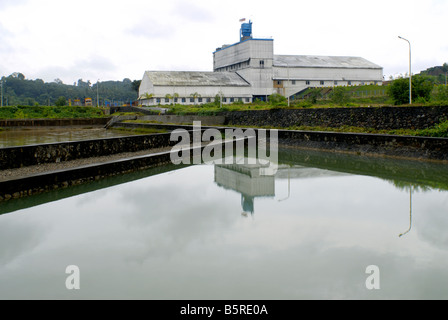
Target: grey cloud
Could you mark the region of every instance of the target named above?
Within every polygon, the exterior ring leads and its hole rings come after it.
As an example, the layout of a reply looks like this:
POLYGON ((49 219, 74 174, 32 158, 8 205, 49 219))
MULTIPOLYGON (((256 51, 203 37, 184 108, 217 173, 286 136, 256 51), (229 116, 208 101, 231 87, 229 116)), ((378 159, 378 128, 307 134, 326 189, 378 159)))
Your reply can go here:
POLYGON ((200 7, 190 3, 185 3, 183 2, 176 6, 176 7, 173 11, 176 15, 183 18, 188 21, 195 22, 209 22, 213 21, 214 15, 213 13, 200 7))
POLYGON ((162 24, 157 22, 153 20, 146 19, 142 20, 127 31, 133 35, 133 36, 142 37, 149 39, 168 39, 172 38, 175 33, 175 29, 169 24, 162 24))
POLYGON ((67 83, 65 79, 75 79, 71 81, 81 78, 85 80, 85 81, 90 80, 95 83, 98 78, 112 76, 117 67, 111 60, 102 56, 96 56, 98 55, 81 60, 77 60, 70 66, 55 66, 47 67, 38 71, 39 77, 44 79, 46 81, 52 81, 58 77, 68 84, 72 84, 69 82, 67 83))
POLYGON ((11 221, 7 221, 5 217, 0 224, 0 265, 6 265, 18 257, 31 251, 36 247, 38 247, 41 242, 45 237, 45 227, 39 227, 30 223, 28 224, 22 224, 11 221))

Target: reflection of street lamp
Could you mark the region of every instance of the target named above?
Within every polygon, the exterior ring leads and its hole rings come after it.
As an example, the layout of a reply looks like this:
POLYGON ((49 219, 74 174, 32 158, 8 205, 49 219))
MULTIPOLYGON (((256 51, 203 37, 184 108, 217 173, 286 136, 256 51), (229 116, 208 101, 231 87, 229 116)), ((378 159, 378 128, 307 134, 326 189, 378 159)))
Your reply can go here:
POLYGON ((400 36, 397 37, 403 40, 408 42, 409 46, 409 102, 410 100, 409 104, 412 104, 412 78, 411 61, 411 46, 410 41, 400 36))
POLYGON ((283 199, 279 199, 278 202, 280 202, 286 200, 290 197, 290 168, 291 168, 289 165, 288 170, 288 195, 287 197, 283 199))
POLYGON ((410 222, 409 229, 405 232, 399 235, 399 237, 401 237, 409 232, 410 232, 412 225, 412 184, 410 187, 410 222))

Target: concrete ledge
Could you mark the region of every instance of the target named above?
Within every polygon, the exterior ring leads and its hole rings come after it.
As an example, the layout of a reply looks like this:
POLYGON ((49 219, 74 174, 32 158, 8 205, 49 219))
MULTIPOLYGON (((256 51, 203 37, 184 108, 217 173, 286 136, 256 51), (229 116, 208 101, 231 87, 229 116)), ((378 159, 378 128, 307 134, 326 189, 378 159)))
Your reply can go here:
POLYGON ((111 118, 74 118, 72 119, 8 119, 0 120, 0 127, 41 127, 46 126, 50 127, 59 126, 104 126, 111 118))
MULTIPOLYGON (((104 163, 91 165, 34 175, 26 177, 10 180, 0 181, 0 202, 17 199, 58 189, 65 188, 99 180, 109 176, 113 176, 161 166, 171 164, 171 152, 164 152, 155 154, 134 157, 126 159, 104 163)), ((190 148, 189 163, 193 162, 194 152, 195 148, 190 148)), ((234 144, 235 140, 221 143, 223 153, 227 144, 234 144)), ((206 146, 196 147, 202 150, 206 146)))
POLYGON ((103 156, 127 152, 132 152, 155 148, 168 147, 177 144, 170 141, 170 134, 152 134, 150 135, 143 135, 113 138, 99 139, 59 143, 55 143, 14 147, 0 148, 0 170, 16 168, 47 163, 54 163, 98 156, 103 156))

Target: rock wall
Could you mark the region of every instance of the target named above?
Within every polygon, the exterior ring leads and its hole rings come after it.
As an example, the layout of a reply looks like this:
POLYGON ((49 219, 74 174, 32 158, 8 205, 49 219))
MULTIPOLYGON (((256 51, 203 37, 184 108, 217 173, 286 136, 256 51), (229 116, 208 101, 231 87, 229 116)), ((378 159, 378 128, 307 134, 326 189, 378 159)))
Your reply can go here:
POLYGON ((389 130, 398 129, 424 129, 432 126, 444 120, 448 119, 448 106, 443 106, 439 107, 383 107, 361 108, 333 108, 311 109, 282 109, 229 112, 225 113, 226 120, 225 125, 246 126, 259 126, 285 128, 296 126, 315 126, 334 127, 349 126, 389 130))

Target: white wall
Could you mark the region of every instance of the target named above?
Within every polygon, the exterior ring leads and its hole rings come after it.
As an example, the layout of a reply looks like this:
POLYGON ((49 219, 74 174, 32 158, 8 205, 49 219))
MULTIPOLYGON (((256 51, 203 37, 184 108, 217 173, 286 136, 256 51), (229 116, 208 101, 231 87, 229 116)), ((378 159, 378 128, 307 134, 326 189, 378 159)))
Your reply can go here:
MULTIPOLYGON (((142 105, 168 105, 173 103, 172 99, 166 100, 167 93, 173 97, 177 94, 178 104, 191 105, 207 103, 207 98, 210 98, 210 102, 213 102, 216 95, 219 95, 226 99, 225 104, 231 103, 240 98, 241 98, 244 103, 252 102, 252 95, 250 86, 238 87, 234 87, 202 86, 185 86, 181 87, 169 86, 152 86, 152 90, 147 92, 153 95, 153 99, 142 99, 142 105), (198 95, 194 101, 191 101, 193 93, 197 93, 198 95), (185 97, 185 102, 181 101, 185 97), (232 97, 234 101, 231 101, 232 97)), ((144 96, 145 92, 140 93, 144 96)))
MULTIPOLYGON (((259 67, 259 59, 267 60, 271 67, 274 56, 273 45, 273 40, 269 39, 251 39, 235 44, 223 49, 219 50, 214 53, 214 70, 221 68, 226 67, 252 59, 251 60, 251 67, 259 67)), ((231 69, 226 71, 232 71, 231 69)))

